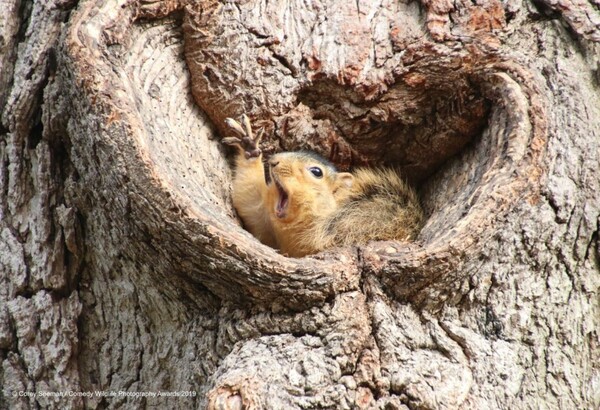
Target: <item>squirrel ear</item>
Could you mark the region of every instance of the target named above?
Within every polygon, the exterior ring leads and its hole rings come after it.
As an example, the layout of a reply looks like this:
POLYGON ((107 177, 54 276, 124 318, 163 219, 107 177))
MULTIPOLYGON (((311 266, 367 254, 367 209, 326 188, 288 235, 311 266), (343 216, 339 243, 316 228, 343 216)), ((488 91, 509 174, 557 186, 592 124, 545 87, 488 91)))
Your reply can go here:
POLYGON ((347 172, 341 172, 336 175, 336 181, 340 187, 341 186, 342 186, 346 188, 351 188, 353 184, 354 180, 354 178, 352 174, 347 172))

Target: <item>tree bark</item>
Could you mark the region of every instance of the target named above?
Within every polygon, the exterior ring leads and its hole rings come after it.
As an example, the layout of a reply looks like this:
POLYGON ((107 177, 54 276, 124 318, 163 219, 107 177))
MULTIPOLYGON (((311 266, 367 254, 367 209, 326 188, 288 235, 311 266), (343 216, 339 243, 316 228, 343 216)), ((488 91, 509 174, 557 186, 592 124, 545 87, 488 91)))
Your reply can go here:
POLYGON ((0 408, 302 408, 461 409, 600 408, 600 147, 600 11, 595 1, 478 2, 304 1, 95 0, 2 0, 0 79, 0 408), (428 220, 415 243, 385 242, 331 250, 304 259, 287 258, 261 244, 241 227, 230 202, 231 173, 227 151, 218 140, 226 131, 223 120, 246 112, 266 132, 265 153, 306 148, 322 153, 343 169, 360 165, 397 167, 418 190, 428 220), (138 396, 136 392, 194 392, 154 397, 138 396))

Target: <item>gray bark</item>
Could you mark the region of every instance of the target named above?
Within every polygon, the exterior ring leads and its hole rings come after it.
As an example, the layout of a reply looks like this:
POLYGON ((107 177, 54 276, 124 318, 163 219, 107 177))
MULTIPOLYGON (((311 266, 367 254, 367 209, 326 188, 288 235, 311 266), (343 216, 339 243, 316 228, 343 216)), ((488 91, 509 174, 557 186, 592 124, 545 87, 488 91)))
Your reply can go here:
POLYGON ((590 409, 600 408, 600 92, 600 14, 597 2, 444 2, 295 1, 1 0, 0 27, 0 408, 183 408, 590 409), (415 243, 389 242, 332 250, 302 259, 285 258, 244 232, 231 205, 228 154, 220 142, 224 119, 245 113, 267 130, 266 153, 310 147, 343 167, 384 164, 398 167, 418 189, 428 220, 415 243), (42 392, 123 392, 194 391, 194 396, 133 397, 57 396, 42 392))

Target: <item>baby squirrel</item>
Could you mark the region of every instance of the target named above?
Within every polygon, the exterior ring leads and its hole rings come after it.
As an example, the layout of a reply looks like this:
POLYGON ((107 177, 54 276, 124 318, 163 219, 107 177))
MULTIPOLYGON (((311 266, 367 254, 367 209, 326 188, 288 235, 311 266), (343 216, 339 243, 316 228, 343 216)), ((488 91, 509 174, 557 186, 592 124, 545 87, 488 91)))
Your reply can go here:
POLYGON ((233 186, 233 203, 247 230, 265 244, 277 249, 291 257, 300 257, 318 252, 330 247, 364 243, 375 240, 413 240, 423 223, 423 213, 415 192, 392 169, 359 169, 352 174, 347 172, 338 172, 330 162, 311 152, 306 151, 277 153, 268 160, 268 172, 263 165, 259 145, 263 130, 254 138, 249 118, 244 114, 240 123, 230 118, 224 121, 238 136, 224 138, 222 142, 237 148, 233 186))

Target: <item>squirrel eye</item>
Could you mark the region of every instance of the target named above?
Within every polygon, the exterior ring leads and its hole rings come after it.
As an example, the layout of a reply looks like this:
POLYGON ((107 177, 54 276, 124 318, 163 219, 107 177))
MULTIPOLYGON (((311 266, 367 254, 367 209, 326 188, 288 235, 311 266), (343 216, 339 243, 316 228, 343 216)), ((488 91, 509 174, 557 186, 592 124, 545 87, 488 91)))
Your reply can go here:
POLYGON ((308 169, 316 178, 320 178, 323 176, 323 172, 321 168, 317 167, 312 167, 308 169))

